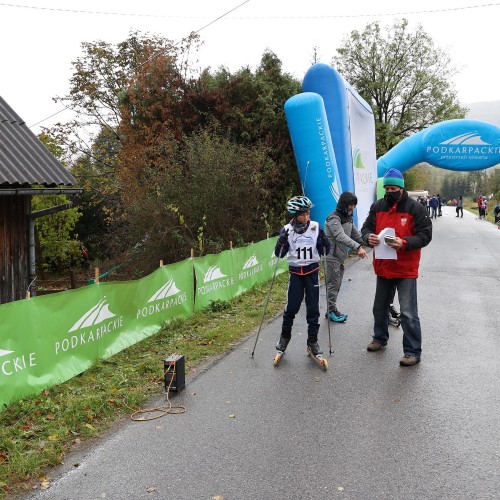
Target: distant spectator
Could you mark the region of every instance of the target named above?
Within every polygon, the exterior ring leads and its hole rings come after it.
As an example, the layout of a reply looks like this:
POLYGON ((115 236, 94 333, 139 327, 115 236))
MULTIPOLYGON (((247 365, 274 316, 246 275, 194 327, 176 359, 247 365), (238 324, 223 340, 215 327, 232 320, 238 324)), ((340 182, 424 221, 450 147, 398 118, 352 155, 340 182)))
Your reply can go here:
POLYGON ((438 216, 442 216, 442 201, 439 193, 438 195, 437 193, 436 197, 438 201, 438 216))
POLYGON ((439 205, 439 202, 436 195, 435 195, 430 199, 431 217, 432 219, 436 219, 437 217, 437 213, 439 205))
POLYGON ((479 196, 477 200, 477 203, 479 215, 479 219, 482 220, 484 215, 483 211, 482 196, 479 196))
POLYGON ((482 197, 482 202, 483 218, 486 218, 487 212, 487 207, 489 202, 485 196, 482 197))
POLYGON ((463 218, 463 206, 464 204, 462 195, 460 195, 457 201, 456 212, 456 217, 459 217, 459 213, 461 218, 462 216, 463 218))
POLYGON ((497 204, 494 209, 494 211, 495 223, 498 224, 500 223, 500 204, 497 204))

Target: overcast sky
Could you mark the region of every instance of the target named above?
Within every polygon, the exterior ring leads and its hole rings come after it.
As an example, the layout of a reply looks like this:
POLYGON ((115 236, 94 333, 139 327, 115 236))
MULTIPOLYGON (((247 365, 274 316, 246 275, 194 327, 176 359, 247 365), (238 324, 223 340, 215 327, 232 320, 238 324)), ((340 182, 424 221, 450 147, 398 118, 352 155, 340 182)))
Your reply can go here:
POLYGON ((67 94, 72 70, 71 62, 82 56, 81 43, 99 40, 115 43, 125 40, 131 30, 158 34, 177 42, 193 31, 199 31, 204 45, 199 55, 199 66, 215 69, 222 64, 232 71, 244 66, 256 67, 265 49, 269 48, 282 60, 284 70, 301 80, 311 63, 314 47, 318 47, 321 62, 329 64, 345 36, 354 29, 362 30, 368 23, 379 20, 382 24, 392 24, 396 19, 407 18, 412 29, 421 24, 437 46, 447 51, 460 71, 453 81, 462 104, 500 100, 498 61, 500 2, 487 5, 479 0, 420 0, 414 3, 390 0, 337 2, 331 1, 315 2, 300 0, 144 0, 140 2, 125 0, 88 0, 81 2, 62 0, 20 0, 15 4, 0 2, 0 35, 1 67, 0 94, 37 134, 41 127, 72 119, 71 112, 65 111, 47 119, 62 108, 51 100, 54 96, 67 94), (233 9, 231 13, 208 26, 203 27, 233 9))

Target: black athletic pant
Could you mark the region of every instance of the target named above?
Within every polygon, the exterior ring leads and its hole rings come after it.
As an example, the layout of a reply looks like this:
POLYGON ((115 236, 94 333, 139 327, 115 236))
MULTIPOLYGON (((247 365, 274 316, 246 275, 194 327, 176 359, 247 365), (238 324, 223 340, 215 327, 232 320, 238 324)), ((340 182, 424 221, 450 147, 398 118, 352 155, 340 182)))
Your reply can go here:
POLYGON ((305 294, 306 314, 306 318, 308 325, 308 341, 316 342, 319 329, 319 318, 320 314, 319 305, 319 268, 311 273, 302 275, 290 273, 289 283, 287 297, 287 303, 284 310, 282 328, 282 336, 290 338, 294 319, 300 308, 302 302, 305 294))

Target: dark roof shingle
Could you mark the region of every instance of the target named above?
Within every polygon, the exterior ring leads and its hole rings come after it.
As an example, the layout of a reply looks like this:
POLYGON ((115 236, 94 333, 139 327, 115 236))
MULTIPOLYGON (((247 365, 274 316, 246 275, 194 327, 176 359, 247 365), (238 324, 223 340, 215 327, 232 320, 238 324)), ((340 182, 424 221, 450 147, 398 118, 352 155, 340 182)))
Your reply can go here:
POLYGON ((40 185, 50 187, 62 185, 69 186, 76 184, 76 180, 47 149, 43 144, 0 95, 0 188, 40 185))

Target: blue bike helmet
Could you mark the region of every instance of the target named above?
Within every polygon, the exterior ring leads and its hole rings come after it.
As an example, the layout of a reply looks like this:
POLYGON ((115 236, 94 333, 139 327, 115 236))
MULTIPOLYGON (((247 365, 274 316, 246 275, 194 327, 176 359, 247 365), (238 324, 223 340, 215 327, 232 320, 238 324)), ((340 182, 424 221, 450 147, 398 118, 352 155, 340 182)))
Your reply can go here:
POLYGON ((287 202, 287 210, 290 214, 295 215, 308 211, 314 206, 310 199, 305 196, 296 196, 292 198, 287 202))

